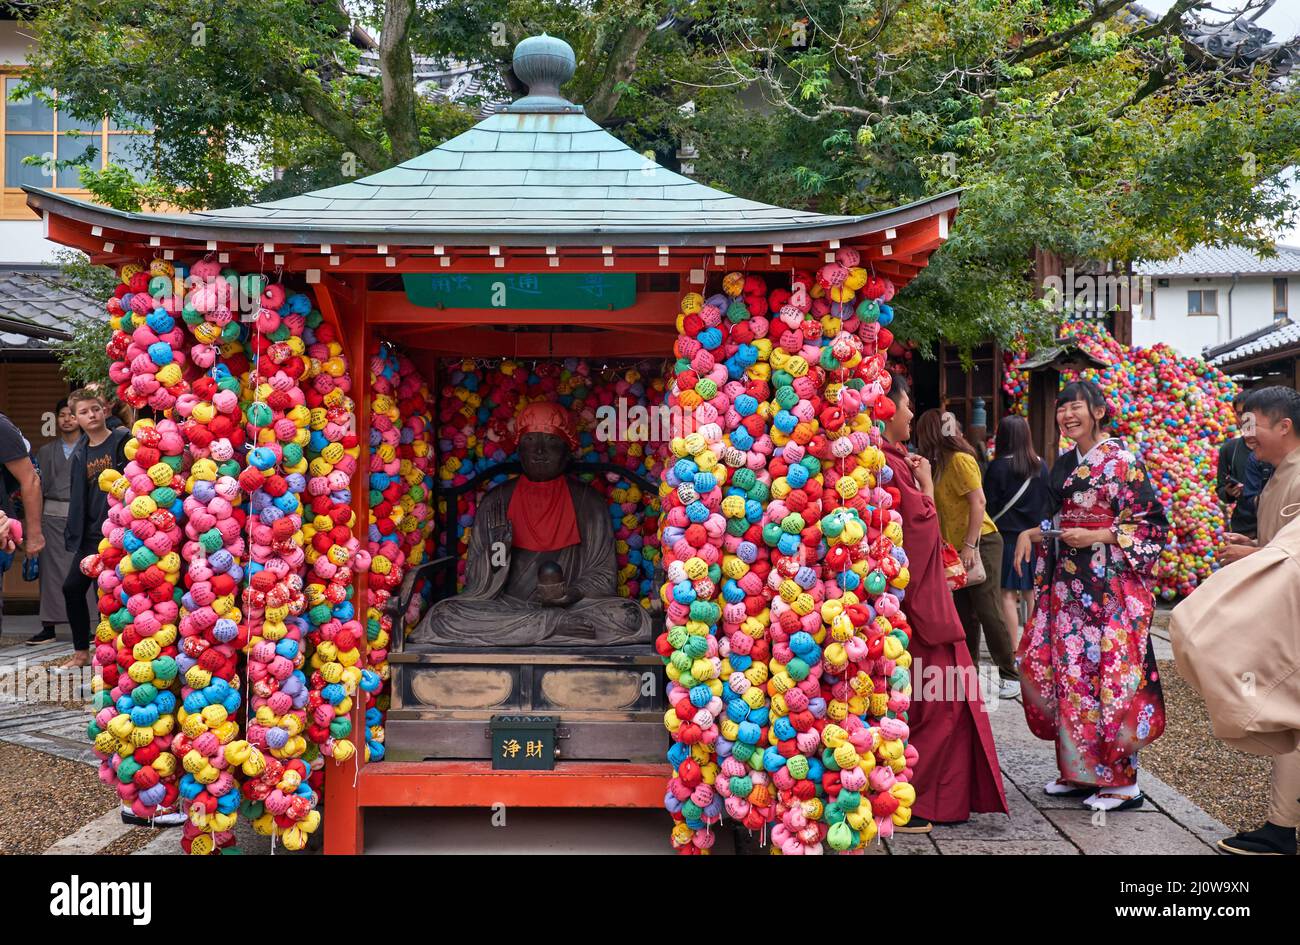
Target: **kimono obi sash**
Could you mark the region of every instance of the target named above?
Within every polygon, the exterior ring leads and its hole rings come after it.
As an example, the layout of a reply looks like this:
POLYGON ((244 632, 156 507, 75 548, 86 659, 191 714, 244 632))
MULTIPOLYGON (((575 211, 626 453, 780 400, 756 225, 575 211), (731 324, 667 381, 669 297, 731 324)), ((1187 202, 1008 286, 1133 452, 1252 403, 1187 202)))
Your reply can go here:
POLYGON ((1089 514, 1075 513, 1061 513, 1061 528, 1110 529, 1115 523, 1115 516, 1101 516, 1094 513, 1089 514))

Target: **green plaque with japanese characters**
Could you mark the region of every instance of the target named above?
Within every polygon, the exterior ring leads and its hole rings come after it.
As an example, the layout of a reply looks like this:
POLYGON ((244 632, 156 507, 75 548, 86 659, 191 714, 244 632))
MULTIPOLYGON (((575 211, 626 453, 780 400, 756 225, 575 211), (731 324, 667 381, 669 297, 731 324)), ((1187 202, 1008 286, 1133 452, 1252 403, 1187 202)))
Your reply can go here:
POLYGON ((435 273, 403 274, 403 283, 408 300, 416 306, 440 309, 478 308, 498 308, 510 310, 618 310, 630 307, 636 300, 636 276, 632 273, 529 273, 467 274, 435 273))
POLYGON ((491 716, 488 732, 492 741, 492 769, 497 770, 550 770, 554 769, 556 731, 559 720, 557 716, 491 716))

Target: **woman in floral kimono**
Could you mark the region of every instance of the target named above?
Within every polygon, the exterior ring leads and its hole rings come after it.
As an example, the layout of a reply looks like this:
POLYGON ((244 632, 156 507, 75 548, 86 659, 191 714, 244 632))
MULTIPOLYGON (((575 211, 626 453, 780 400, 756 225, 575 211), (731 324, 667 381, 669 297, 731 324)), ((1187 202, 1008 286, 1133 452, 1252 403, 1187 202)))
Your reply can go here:
POLYGON ((1105 433, 1109 411, 1100 389, 1089 381, 1067 383, 1055 402, 1058 428, 1076 447, 1060 455, 1052 470, 1051 511, 1057 520, 1020 533, 1015 560, 1018 569, 1027 566, 1034 542, 1041 545, 1035 576, 1035 608, 1017 651, 1028 727, 1040 738, 1055 741, 1060 778, 1044 787, 1050 795, 1086 797, 1083 803, 1094 810, 1124 810, 1141 806, 1144 798, 1137 786, 1137 751, 1163 734, 1164 710, 1161 687, 1148 635, 1154 608, 1154 570, 1164 542, 1168 522, 1143 465, 1115 438, 1105 433))

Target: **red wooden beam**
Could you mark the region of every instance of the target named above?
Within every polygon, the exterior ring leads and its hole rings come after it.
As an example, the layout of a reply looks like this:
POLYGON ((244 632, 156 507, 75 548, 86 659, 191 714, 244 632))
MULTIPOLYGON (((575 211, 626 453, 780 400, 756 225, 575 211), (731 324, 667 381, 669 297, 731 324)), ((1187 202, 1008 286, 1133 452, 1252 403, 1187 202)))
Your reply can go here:
MULTIPOLYGON (((365 731, 362 693, 358 692, 352 711, 354 758, 340 766, 326 759, 324 845, 326 853, 358 853, 364 847, 363 822, 357 794, 357 773, 365 768, 365 731)), ((315 296, 322 315, 336 330, 347 357, 352 383, 351 395, 355 404, 358 437, 360 441, 359 476, 364 487, 364 470, 368 469, 368 432, 370 428, 371 398, 366 350, 369 339, 365 317, 366 303, 364 284, 357 288, 352 304, 341 303, 334 296, 328 283, 315 286, 315 296)), ((368 541, 369 489, 358 487, 353 489, 353 533, 364 546, 368 541)), ((367 573, 360 570, 355 577, 353 601, 357 616, 364 628, 366 620, 367 573)), ((363 633, 360 651, 365 652, 369 643, 363 633)))
MULTIPOLYGON (((704 247, 672 248, 669 255, 660 257, 656 247, 621 247, 608 258, 592 247, 557 247, 557 256, 547 256, 544 247, 502 248, 500 256, 490 256, 486 247, 455 247, 440 256, 431 252, 432 247, 395 247, 386 255, 366 253, 364 247, 348 247, 348 252, 332 254, 339 262, 299 245, 276 247, 284 252, 263 253, 260 243, 241 246, 219 244, 218 251, 227 255, 229 266, 260 269, 279 256, 283 261, 277 265, 289 272, 319 271, 322 277, 356 273, 384 274, 454 272, 490 273, 541 272, 596 272, 679 273, 740 269, 758 272, 783 272, 792 269, 816 269, 832 251, 828 242, 817 244, 783 245, 779 254, 769 246, 727 246, 724 264, 714 263, 716 254, 704 247), (560 262, 550 267, 551 258, 560 262)), ((88 225, 52 216, 51 221, 59 220, 58 240, 87 250, 97 262, 113 265, 150 258, 170 249, 175 259, 197 258, 213 252, 203 243, 165 238, 155 247, 139 234, 105 230, 102 237, 90 237, 88 225), (114 243, 113 253, 103 252, 104 242, 114 243)), ((858 249, 869 263, 893 259, 913 270, 899 272, 895 281, 907 281, 927 263, 929 254, 942 243, 946 221, 937 216, 898 226, 890 238, 884 228, 840 243, 858 249), (893 250, 890 256, 881 255, 885 244, 893 250)))
POLYGON ((92 236, 90 226, 57 215, 46 213, 43 217, 45 239, 76 248, 90 255, 103 254, 105 242, 115 242, 112 236, 92 236))
POLYGON ((370 325, 427 325, 431 323, 451 323, 467 325, 570 325, 616 327, 636 325, 673 327, 678 313, 680 296, 677 292, 639 293, 636 302, 625 308, 613 310, 522 310, 499 308, 431 308, 415 305, 401 292, 370 292, 367 316, 370 325))
POLYGON ((941 234, 941 224, 937 216, 913 226, 908 234, 890 243, 894 256, 905 258, 921 255, 926 258, 944 242, 946 237, 941 234))
POLYGON ((669 357, 676 334, 667 331, 660 335, 613 331, 581 332, 506 332, 485 328, 457 327, 439 335, 423 333, 408 338, 400 327, 383 332, 384 337, 407 346, 447 357, 504 357, 527 358, 582 357, 669 357))
POLYGON ((668 770, 665 765, 567 762, 558 763, 553 771, 493 771, 489 762, 387 762, 366 767, 359 776, 359 803, 364 807, 486 807, 498 802, 521 807, 604 808, 657 808, 662 807, 668 770))

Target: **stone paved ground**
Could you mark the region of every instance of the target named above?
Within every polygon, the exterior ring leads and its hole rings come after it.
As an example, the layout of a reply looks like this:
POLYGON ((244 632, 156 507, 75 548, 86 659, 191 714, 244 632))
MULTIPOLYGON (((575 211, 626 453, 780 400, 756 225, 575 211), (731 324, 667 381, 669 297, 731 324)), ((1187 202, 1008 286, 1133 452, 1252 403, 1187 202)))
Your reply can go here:
POLYGON ((1104 854, 1127 853, 1216 855, 1212 845, 1222 837, 1234 833, 1148 771, 1142 773, 1139 780, 1148 801, 1141 809, 1119 813, 1096 814, 1082 807, 1078 799, 1048 797, 1042 787, 1058 775, 1052 745, 1036 738, 1027 729, 1020 700, 1001 700, 990 716, 1012 816, 977 814, 965 825, 935 828, 931 835, 902 835, 891 841, 892 852, 955 854, 1104 854))
MULTIPOLYGON (((1018 701, 999 701, 990 714, 1012 815, 975 815, 967 825, 935 828, 931 835, 901 835, 871 850, 877 855, 1054 854, 1172 853, 1214 855, 1213 843, 1233 832, 1152 774, 1144 771, 1141 782, 1148 800, 1141 810, 1099 816, 1079 806, 1078 800, 1049 798, 1041 787, 1056 775, 1052 746, 1031 736, 1018 701)), ((475 851, 524 852, 667 852, 667 817, 656 811, 601 812, 512 811, 510 829, 492 828, 487 813, 478 811, 384 811, 367 818, 367 850, 374 853, 475 851)), ((0 702, 0 740, 91 766, 96 762, 85 741, 87 708, 0 702)), ((144 854, 179 853, 177 830, 156 831, 133 842, 130 829, 89 809, 47 853, 87 853, 127 847, 144 854)), ((21 659, 55 659, 69 651, 61 641, 39 652, 13 645, 35 630, 21 618, 8 618, 0 651, 0 674, 21 659)), ((268 841, 249 834, 240 840, 247 853, 271 852, 268 841)), ((1166 633, 1156 630, 1157 659, 1172 659, 1166 633)), ((720 853, 731 848, 729 836, 719 842, 720 853)))

